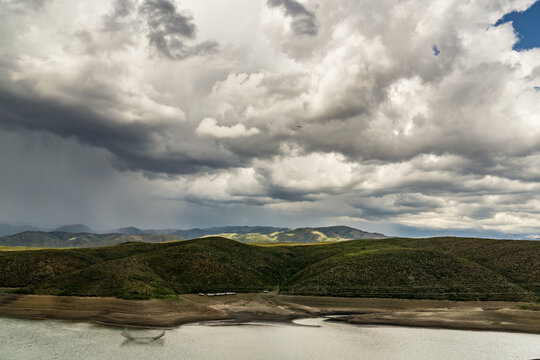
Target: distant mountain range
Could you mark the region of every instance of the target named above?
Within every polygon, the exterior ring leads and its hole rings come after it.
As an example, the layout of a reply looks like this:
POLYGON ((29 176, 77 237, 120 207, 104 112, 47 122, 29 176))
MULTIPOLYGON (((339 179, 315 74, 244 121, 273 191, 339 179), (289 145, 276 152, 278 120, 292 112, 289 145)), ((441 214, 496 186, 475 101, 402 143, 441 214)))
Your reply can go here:
POLYGON ((4 224, 0 224, 0 236, 4 236, 11 235, 19 233, 26 231, 34 231, 39 230, 36 228, 31 226, 25 225, 18 225, 4 224))
POLYGON ((0 237, 0 245, 5 246, 50 247, 88 247, 113 245, 133 241, 154 242, 175 241, 201 238, 211 236, 219 236, 246 243, 311 243, 360 239, 384 239, 385 235, 378 233, 372 233, 345 226, 338 226, 290 229, 286 228, 256 226, 252 227, 246 226, 230 226, 201 229, 197 228, 186 230, 173 229, 163 230, 142 230, 135 227, 127 227, 119 229, 117 233, 107 234, 93 234, 90 228, 82 224, 75 224, 61 227, 52 232, 34 231, 26 231, 8 236, 0 237))
POLYGON ((21 246, 28 247, 51 248, 88 247, 109 246, 129 242, 150 242, 152 243, 183 240, 183 238, 175 235, 157 235, 109 234, 75 233, 63 232, 55 232, 28 231, 0 238, 0 246, 21 246))
POLYGON ((52 231, 56 232, 79 233, 93 233, 92 229, 87 226, 83 224, 75 224, 71 225, 68 225, 62 226, 52 231))
MULTIPOLYGON (((3 223, 4 224, 0 223, 0 236, 5 236, 12 235, 27 231, 45 231, 48 229, 38 228, 33 226, 27 225, 15 225, 3 223)), ((78 233, 93 233, 93 230, 87 226, 83 224, 75 224, 71 225, 65 225, 57 228, 51 231, 61 232, 78 233)))
POLYGON ((269 227, 257 226, 226 226, 224 227, 200 228, 195 228, 186 230, 176 229, 166 229, 156 230, 146 229, 142 230, 135 227, 127 227, 118 229, 118 232, 122 234, 152 234, 156 235, 165 234, 172 234, 181 236, 186 239, 194 239, 217 234, 264 234, 264 235, 282 231, 289 230, 288 228, 269 227))
POLYGON ((254 242, 269 243, 276 242, 299 243, 306 243, 360 239, 380 239, 388 237, 379 233, 372 233, 345 226, 337 226, 308 228, 298 228, 294 229, 273 227, 253 226, 224 226, 226 227, 197 228, 186 230, 143 230, 133 227, 122 228, 117 231, 123 234, 152 234, 156 235, 161 234, 171 234, 180 236, 186 239, 195 239, 210 236, 220 236, 243 242, 254 242))

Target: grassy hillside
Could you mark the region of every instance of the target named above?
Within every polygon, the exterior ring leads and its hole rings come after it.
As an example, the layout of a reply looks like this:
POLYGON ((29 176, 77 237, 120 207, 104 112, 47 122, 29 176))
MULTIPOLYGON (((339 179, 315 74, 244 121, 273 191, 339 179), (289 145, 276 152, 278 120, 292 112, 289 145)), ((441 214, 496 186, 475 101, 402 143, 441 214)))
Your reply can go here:
POLYGON ((167 297, 182 293, 231 291, 248 292, 276 289, 289 294, 475 300, 537 300, 540 295, 540 242, 506 241, 456 238, 363 240, 331 243, 314 246, 254 246, 216 237, 188 241, 158 244, 144 243, 128 243, 109 247, 0 253, 0 286, 21 287, 20 291, 45 294, 111 296, 127 298, 167 297))
POLYGON ((43 248, 35 247, 16 246, 6 246, 0 245, 0 251, 18 251, 35 250, 39 250, 43 248))
POLYGON ((384 249, 372 251, 360 251, 340 256, 335 256, 307 267, 291 278, 282 288, 286 292, 297 294, 313 294, 343 296, 356 296, 360 291, 363 296, 376 297, 390 297, 454 299, 464 299, 471 300, 492 298, 497 299, 500 295, 509 300, 518 300, 527 295, 525 290, 509 282, 506 278, 469 261, 433 251, 404 249, 384 249))
POLYGON ((377 233, 371 233, 356 229, 344 226, 334 226, 330 227, 304 228, 293 229, 274 234, 273 237, 277 242, 285 242, 306 243, 317 242, 338 241, 360 239, 382 239, 387 237, 385 235, 377 233))
MULTIPOLYGON (((349 240, 362 239, 380 239, 387 238, 385 235, 377 233, 371 233, 356 229, 344 226, 335 226, 331 227, 306 228, 286 229, 282 229, 279 231, 270 232, 267 230, 273 228, 266 228, 266 231, 256 232, 257 228, 247 228, 242 232, 227 232, 215 233, 210 236, 217 236, 224 237, 246 243, 258 244, 269 243, 317 243, 349 240)), ((226 230, 235 230, 228 228, 226 230)))
POLYGON ((0 246, 21 246, 28 247, 51 248, 84 247, 89 247, 106 246, 120 244, 127 242, 139 241, 156 243, 157 242, 176 241, 183 240, 182 237, 175 235, 146 235, 124 234, 103 234, 83 233, 51 232, 28 231, 14 235, 2 237, 0 239, 0 246))

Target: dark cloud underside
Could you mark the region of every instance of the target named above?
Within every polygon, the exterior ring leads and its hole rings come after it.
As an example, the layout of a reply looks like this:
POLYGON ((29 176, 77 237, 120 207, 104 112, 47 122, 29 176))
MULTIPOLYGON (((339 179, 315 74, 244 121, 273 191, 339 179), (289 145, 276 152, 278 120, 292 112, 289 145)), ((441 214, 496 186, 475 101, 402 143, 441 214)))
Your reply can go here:
POLYGON ((145 17, 149 30, 148 37, 150 44, 161 54, 172 60, 181 60, 191 56, 206 54, 216 51, 217 47, 217 43, 209 41, 194 45, 188 45, 184 42, 189 39, 194 39, 196 35, 196 26, 191 16, 178 12, 175 4, 167 0, 145 0, 139 8, 139 12, 145 17))
POLYGON ((12 131, 23 129, 48 132, 66 138, 75 138, 85 144, 105 149, 115 155, 117 166, 127 170, 144 171, 153 173, 176 174, 187 174, 211 169, 224 168, 240 164, 231 159, 224 158, 218 154, 212 158, 202 158, 183 152, 158 152, 156 138, 170 131, 166 123, 161 123, 148 124, 143 122, 119 123, 109 118, 101 116, 88 107, 62 104, 50 99, 15 94, 5 90, 0 90, 0 128, 12 131))
POLYGON ((294 33, 298 35, 316 36, 319 32, 315 13, 307 9, 300 3, 294 0, 268 0, 268 6, 283 9, 286 15, 292 18, 291 26, 294 33))

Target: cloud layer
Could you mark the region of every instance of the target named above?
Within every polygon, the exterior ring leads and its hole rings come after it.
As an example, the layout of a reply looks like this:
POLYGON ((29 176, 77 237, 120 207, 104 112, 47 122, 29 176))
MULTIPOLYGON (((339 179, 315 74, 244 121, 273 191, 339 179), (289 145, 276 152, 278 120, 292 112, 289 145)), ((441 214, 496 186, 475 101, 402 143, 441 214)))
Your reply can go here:
POLYGON ((223 139, 224 138, 234 138, 245 137, 255 135, 261 132, 256 128, 251 128, 247 129, 244 125, 240 123, 230 127, 224 126, 220 126, 217 124, 217 120, 210 118, 204 118, 196 129, 196 133, 201 136, 205 136, 223 139))
POLYGON ((268 0, 268 6, 276 8, 281 8, 288 17, 292 18, 291 24, 291 28, 294 34, 301 35, 316 36, 318 33, 316 18, 315 14, 311 11, 307 10, 305 6, 295 0, 268 0))
MULTIPOLYGON (((117 217, 114 224, 96 217, 94 228, 157 221, 165 209, 170 216, 155 226, 213 225, 228 223, 294 225, 346 223, 384 232, 406 233, 406 228, 526 235, 540 233, 540 92, 540 50, 512 51, 517 38, 510 23, 492 26, 507 13, 528 9, 533 0, 476 1, 465 5, 457 1, 353 1, 241 0, 230 6, 190 0, 133 0, 97 1, 80 5, 68 0, 23 1, 0 1, 0 134, 12 145, 34 136, 52 138, 57 152, 88 153, 103 160, 88 166, 94 174, 124 179, 134 198, 145 192, 144 202, 156 210, 155 219, 135 210, 117 217), (196 207, 196 220, 185 214, 196 207)), ((0 205, 0 216, 7 220, 58 222, 63 205, 44 197, 24 219, 24 211, 10 212, 8 205, 0 205)), ((0 156, 7 171, 33 176, 21 167, 34 154, 14 145, 0 156)), ((0 190, 0 196, 12 200, 36 184, 9 182, 10 190, 0 190)), ((72 221, 82 222, 104 204, 93 202, 72 221)), ((99 190, 91 184, 84 184, 85 200, 99 190)), ((65 174, 84 173, 78 166, 57 170, 65 174)), ((0 178, 0 189, 6 189, 7 181, 0 178)), ((70 179, 49 175, 60 183, 70 179)), ((128 195, 106 199, 120 202, 128 195)), ((54 161, 52 154, 42 161, 54 161)))
MULTIPOLYGON (((150 45, 156 49, 160 54, 172 60, 181 60, 191 56, 201 55, 215 51, 217 47, 217 43, 212 41, 207 41, 196 45, 190 46, 185 44, 185 39, 194 39, 196 32, 196 27, 191 16, 182 14, 178 12, 175 4, 168 0, 146 0, 139 6, 139 12, 146 20, 148 28, 148 37, 150 45)), ((124 10, 125 6, 120 8, 124 10)))

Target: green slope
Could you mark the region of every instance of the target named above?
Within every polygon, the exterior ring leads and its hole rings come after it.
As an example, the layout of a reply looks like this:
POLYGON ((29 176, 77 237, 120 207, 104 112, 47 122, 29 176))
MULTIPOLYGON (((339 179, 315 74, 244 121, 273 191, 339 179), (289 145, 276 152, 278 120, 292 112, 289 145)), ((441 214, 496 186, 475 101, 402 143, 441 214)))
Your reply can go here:
POLYGON ((312 295, 478 300, 536 300, 540 295, 540 242, 447 238, 421 239, 387 239, 348 241, 310 246, 255 246, 217 237, 162 244, 130 243, 109 247, 0 253, 0 286, 23 287, 20 291, 44 294, 111 296, 127 298, 141 298, 164 297, 182 293, 235 291, 240 292, 252 292, 279 288, 282 293, 312 295))
POLYGON ((356 229, 344 226, 334 226, 330 227, 304 228, 293 229, 274 234, 273 233, 273 238, 278 242, 309 243, 317 242, 336 241, 363 239, 382 239, 387 237, 385 235, 377 233, 371 233, 356 229))
POLYGON ((15 287, 26 286, 30 284, 43 283, 47 281, 73 272, 96 263, 100 260, 92 255, 86 253, 58 250, 41 250, 37 251, 9 252, 0 252, 0 286, 15 287))
POLYGON ((198 240, 186 242, 179 246, 173 246, 155 251, 144 256, 146 262, 175 289, 180 292, 223 291, 235 291, 246 292, 261 291, 269 287, 277 286, 282 279, 282 269, 287 266, 285 260, 258 247, 245 245, 234 241, 221 238, 205 238, 198 240))
POLYGON ((363 251, 335 256, 307 267, 291 278, 282 288, 284 292, 296 294, 308 294, 342 296, 395 297, 476 300, 519 300, 527 296, 527 291, 510 282, 504 277, 467 260, 432 251, 407 249, 389 249, 391 250, 363 251))
POLYGON ((172 289, 168 287, 166 281, 157 275, 145 262, 143 258, 131 256, 124 258, 102 262, 59 276, 54 279, 28 287, 25 292, 60 295, 100 296, 128 298, 153 298, 175 293, 172 289))
POLYGON ((302 228, 290 229, 286 229, 279 231, 271 232, 222 232, 215 235, 228 238, 246 243, 315 243, 363 239, 382 239, 387 238, 385 235, 377 233, 371 233, 345 226, 334 226, 330 227, 302 228))

